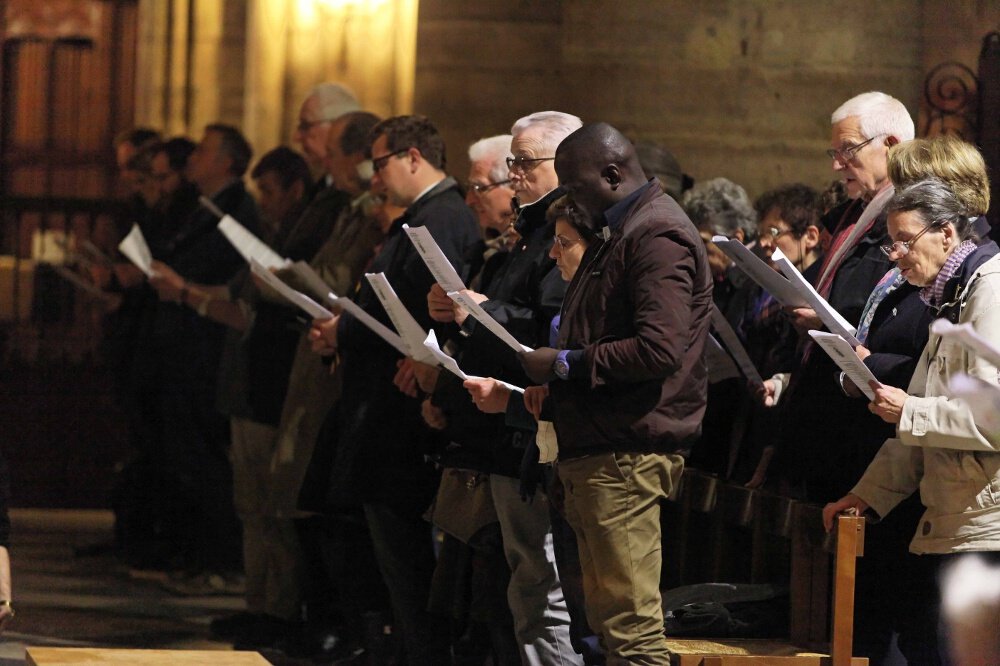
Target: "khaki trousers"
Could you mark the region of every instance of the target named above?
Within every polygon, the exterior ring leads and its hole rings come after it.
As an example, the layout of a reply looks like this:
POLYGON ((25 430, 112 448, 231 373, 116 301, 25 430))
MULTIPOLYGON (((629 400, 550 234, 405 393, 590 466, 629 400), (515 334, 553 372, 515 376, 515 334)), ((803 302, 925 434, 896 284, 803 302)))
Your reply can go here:
POLYGON ((599 634, 607 652, 608 666, 631 664, 662 666, 670 662, 666 645, 659 587, 662 560, 660 517, 660 501, 669 496, 680 479, 685 462, 678 455, 606 453, 558 462, 558 473, 565 489, 565 516, 577 535, 583 580, 587 618, 592 628, 599 634))

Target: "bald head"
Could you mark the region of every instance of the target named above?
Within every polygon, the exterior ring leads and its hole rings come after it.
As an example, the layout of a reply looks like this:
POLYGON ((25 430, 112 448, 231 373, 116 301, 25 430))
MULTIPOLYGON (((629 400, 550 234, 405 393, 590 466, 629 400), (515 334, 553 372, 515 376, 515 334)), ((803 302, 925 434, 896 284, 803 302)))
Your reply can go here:
POLYGON ((566 191, 576 209, 595 222, 599 221, 604 211, 646 184, 646 179, 633 144, 619 131, 606 122, 585 125, 565 138, 556 149, 555 167, 561 185, 566 191))

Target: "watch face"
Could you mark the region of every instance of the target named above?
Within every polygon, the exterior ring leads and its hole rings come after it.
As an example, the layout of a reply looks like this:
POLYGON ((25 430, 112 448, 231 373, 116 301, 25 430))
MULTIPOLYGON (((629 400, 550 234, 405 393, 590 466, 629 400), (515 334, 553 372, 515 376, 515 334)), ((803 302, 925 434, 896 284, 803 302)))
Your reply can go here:
POLYGON ((562 359, 557 359, 554 365, 553 369, 556 375, 561 379, 566 379, 568 376, 569 367, 567 362, 562 359))

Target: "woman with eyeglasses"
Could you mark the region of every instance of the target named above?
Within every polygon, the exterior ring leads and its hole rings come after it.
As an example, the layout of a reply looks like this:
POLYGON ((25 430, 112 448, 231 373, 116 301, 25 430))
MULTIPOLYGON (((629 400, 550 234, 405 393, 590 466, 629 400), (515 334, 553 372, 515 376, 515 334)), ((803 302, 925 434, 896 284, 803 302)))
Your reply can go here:
MULTIPOLYGON (((829 530, 837 513, 850 510, 884 518, 918 489, 925 509, 909 546, 925 572, 924 599, 913 601, 911 634, 933 648, 938 606, 932 575, 957 552, 1000 552, 1000 436, 981 431, 965 403, 948 397, 949 381, 962 373, 1000 386, 1000 370, 981 356, 931 333, 906 390, 883 382, 868 409, 896 428, 895 437, 886 440, 850 494, 824 508, 824 523, 829 530)), ((930 178, 911 184, 897 192, 887 206, 890 242, 881 249, 898 267, 904 280, 920 290, 919 297, 938 316, 956 323, 970 323, 980 335, 995 341, 1000 335, 1000 250, 994 242, 979 243, 967 205, 942 179, 930 178)), ((920 656, 935 664, 936 650, 927 648, 920 656)))

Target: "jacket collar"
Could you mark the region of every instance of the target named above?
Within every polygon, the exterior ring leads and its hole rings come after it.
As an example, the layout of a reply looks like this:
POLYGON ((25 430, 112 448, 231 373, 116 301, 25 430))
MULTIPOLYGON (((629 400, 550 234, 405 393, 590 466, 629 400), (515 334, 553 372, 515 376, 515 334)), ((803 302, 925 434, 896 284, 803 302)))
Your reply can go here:
POLYGON ((632 210, 639 205, 647 202, 656 196, 660 195, 663 191, 658 180, 654 178, 649 181, 612 206, 604 212, 604 218, 610 231, 617 231, 632 210))
POLYGON ((546 213, 550 205, 557 199, 564 195, 565 192, 562 187, 558 187, 539 199, 532 203, 524 205, 518 209, 518 216, 514 226, 515 230, 523 237, 527 235, 536 228, 545 225, 546 213))
POLYGON ((994 262, 990 265, 986 265, 988 261, 1000 253, 1000 248, 994 241, 988 241, 977 247, 975 251, 967 257, 960 267, 956 275, 946 283, 943 293, 944 302, 939 310, 941 316, 957 323, 960 310, 968 294, 970 285, 981 275, 988 274, 994 274, 1000 272, 1000 263, 994 262))
POLYGON ((458 188, 458 182, 451 176, 445 178, 438 183, 412 203, 399 218, 397 218, 390 229, 390 234, 402 228, 402 225, 409 222, 429 201, 449 190, 458 188))

